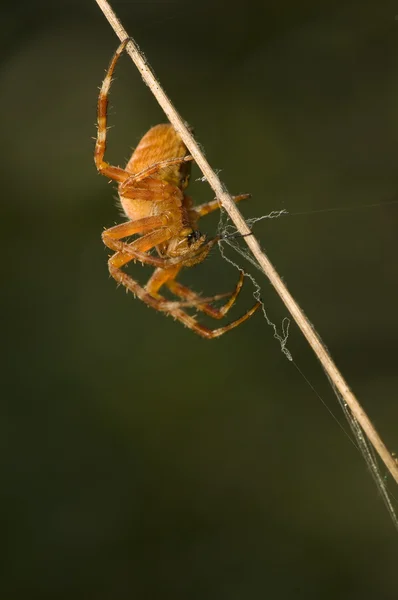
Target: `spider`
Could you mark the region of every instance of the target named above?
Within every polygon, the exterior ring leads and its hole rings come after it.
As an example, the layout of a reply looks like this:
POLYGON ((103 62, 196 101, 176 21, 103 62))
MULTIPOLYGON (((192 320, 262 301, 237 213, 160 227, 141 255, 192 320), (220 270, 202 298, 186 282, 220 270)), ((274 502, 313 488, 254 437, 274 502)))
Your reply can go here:
MULTIPOLYGON (((196 207, 185 193, 189 181, 192 156, 171 124, 161 124, 151 128, 141 140, 124 169, 108 164, 104 159, 106 145, 108 96, 115 66, 129 39, 120 44, 111 61, 99 93, 97 117, 98 124, 95 152, 95 163, 99 173, 117 182, 121 206, 129 220, 103 231, 102 239, 106 246, 115 251, 108 261, 109 272, 114 279, 151 307, 169 314, 199 335, 208 339, 219 337, 247 320, 260 306, 259 301, 240 318, 223 327, 212 329, 205 327, 182 308, 193 307, 215 319, 223 318, 235 302, 243 284, 243 274, 242 270, 235 291, 204 298, 176 281, 177 276, 183 267, 190 267, 203 261, 211 249, 220 238, 209 239, 197 229, 199 218, 219 208, 217 199, 196 207), (133 260, 155 267, 155 271, 144 288, 120 268, 133 260), (158 293, 163 285, 182 300, 172 302, 158 293), (214 307, 211 303, 229 296, 228 301, 221 307, 214 307), (139 236, 131 242, 121 240, 135 234, 139 236), (147 253, 156 248, 158 257, 147 253)), ((237 202, 250 196, 245 194, 233 198, 237 202)))

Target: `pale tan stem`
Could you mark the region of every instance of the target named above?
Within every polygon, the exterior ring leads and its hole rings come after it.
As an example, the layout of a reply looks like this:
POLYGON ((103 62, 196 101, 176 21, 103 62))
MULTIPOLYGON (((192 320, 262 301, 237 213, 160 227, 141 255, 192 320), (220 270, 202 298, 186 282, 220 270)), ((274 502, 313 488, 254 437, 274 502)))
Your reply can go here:
MULTIPOLYGON (((299 327, 318 358, 331 381, 346 403, 396 482, 398 483, 398 465, 379 436, 376 430, 326 350, 322 342, 297 303, 293 298, 268 258, 262 250, 254 234, 243 238, 265 274, 277 292, 299 327)), ((171 123, 182 139, 223 207, 226 211, 239 232, 244 235, 250 233, 250 229, 233 200, 209 164, 185 123, 165 93, 135 42, 131 39, 127 45, 126 50, 140 72, 144 81, 151 91, 171 123)), ((121 41, 129 37, 107 0, 95 0, 98 4, 114 31, 121 41)))

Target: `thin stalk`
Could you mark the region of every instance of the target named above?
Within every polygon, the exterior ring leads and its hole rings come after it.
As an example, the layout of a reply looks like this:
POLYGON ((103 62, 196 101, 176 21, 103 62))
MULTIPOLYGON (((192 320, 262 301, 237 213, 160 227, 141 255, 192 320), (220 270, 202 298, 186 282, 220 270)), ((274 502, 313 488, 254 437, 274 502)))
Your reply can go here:
MULTIPOLYGON (((280 297, 318 358, 324 370, 339 393, 394 479, 398 484, 398 464, 390 453, 363 409, 327 351, 324 345, 302 310, 292 296, 271 262, 262 250, 258 241, 251 231, 233 200, 208 162, 185 122, 177 111, 161 86, 136 43, 131 38, 125 49, 141 74, 144 82, 148 86, 171 123, 187 147, 193 158, 237 229, 244 237, 245 241, 262 270, 280 297)), ((129 37, 107 0, 95 0, 109 22, 121 42, 129 37)))

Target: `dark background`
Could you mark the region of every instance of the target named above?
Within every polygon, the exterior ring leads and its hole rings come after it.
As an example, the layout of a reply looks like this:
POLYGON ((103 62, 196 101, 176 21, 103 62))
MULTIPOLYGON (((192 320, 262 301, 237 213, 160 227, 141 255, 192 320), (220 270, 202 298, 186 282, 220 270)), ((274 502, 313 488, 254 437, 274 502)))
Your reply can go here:
MULTIPOLYGON (((285 358, 261 314, 219 340, 206 341, 124 293, 109 279, 101 230, 121 220, 114 202, 115 189, 95 172, 92 156, 97 92, 117 39, 93 0, 65 2, 10 2, 2 11, 0 86, 3 276, 3 336, 2 514, 6 531, 0 588, 2 598, 77 599, 171 598, 178 599, 314 598, 397 598, 397 534, 362 458, 297 369, 285 358)), ((254 197, 241 207, 247 218, 285 208, 291 215, 258 223, 254 231, 322 338, 391 450, 398 450, 397 418, 398 242, 398 3, 386 1, 232 2, 228 1, 113 1, 127 31, 136 38, 181 113, 193 125, 210 161, 233 194, 250 191, 254 197)), ((119 63, 112 96, 109 160, 122 165, 144 132, 165 118, 127 57, 119 63)), ((215 252, 205 263, 184 273, 181 279, 207 295, 232 289, 238 272, 215 252)), ((320 368, 294 324, 287 344, 299 368, 345 427, 341 412, 320 368)), ((270 318, 279 326, 287 313, 266 280, 238 255, 229 254, 257 277, 270 318)), ((199 203, 213 197, 206 183, 195 183, 190 190, 199 203)), ((252 302, 249 281, 232 317, 238 317, 252 302)), ((217 216, 211 216, 201 226, 212 236, 217 230, 217 216)), ((151 271, 136 266, 135 273, 143 282, 151 271)))

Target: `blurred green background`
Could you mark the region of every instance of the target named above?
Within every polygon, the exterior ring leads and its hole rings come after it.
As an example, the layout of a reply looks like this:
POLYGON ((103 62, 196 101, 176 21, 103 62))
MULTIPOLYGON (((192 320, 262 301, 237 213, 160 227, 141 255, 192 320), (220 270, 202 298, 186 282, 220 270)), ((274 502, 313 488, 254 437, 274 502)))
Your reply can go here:
MULTIPOLYGON (((100 232, 121 219, 114 201, 115 187, 96 174, 92 156, 97 92, 117 40, 94 1, 10 2, 2 11, 0 83, 3 275, 3 325, 2 512, 6 534, 0 597, 32 599, 147 599, 346 598, 392 599, 397 597, 397 535, 362 458, 297 369, 285 358, 261 314, 220 340, 206 341, 124 293, 109 277, 100 232)), ((114 7, 130 34, 138 41, 177 107, 192 125, 210 160, 232 193, 252 192, 253 198, 241 207, 247 218, 285 208, 290 216, 259 222, 254 229, 266 251, 319 332, 391 450, 398 451, 397 357, 398 245, 398 3, 390 1, 229 2, 222 0, 114 1, 114 7)), ((165 118, 128 58, 120 60, 112 92, 108 159, 122 165, 143 133, 165 118)), ((181 280, 207 295, 232 289, 238 272, 215 252, 204 264, 184 272, 181 280)), ((345 427, 340 410, 320 368, 294 324, 287 344, 299 368, 345 427)), ((265 279, 234 253, 228 254, 257 277, 270 319, 279 326, 287 313, 265 279)), ((198 203, 213 197, 207 185, 196 181, 190 188, 198 203)), ((231 317, 237 317, 253 302, 249 282, 231 317)), ((200 227, 212 236, 217 230, 217 216, 210 216, 200 227)), ((143 282, 151 271, 137 266, 135 272, 143 282)))

